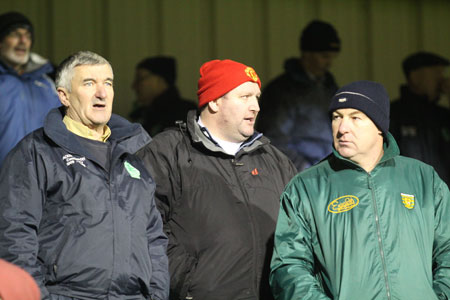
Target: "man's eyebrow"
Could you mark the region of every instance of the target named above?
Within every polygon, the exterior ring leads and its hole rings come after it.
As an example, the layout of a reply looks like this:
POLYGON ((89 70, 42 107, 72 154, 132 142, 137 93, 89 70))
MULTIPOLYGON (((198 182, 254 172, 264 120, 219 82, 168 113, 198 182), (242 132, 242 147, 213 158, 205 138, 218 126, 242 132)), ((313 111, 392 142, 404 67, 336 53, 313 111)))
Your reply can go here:
POLYGON ((355 111, 351 113, 350 112, 350 116, 353 116, 358 114, 362 114, 362 112, 360 111, 355 111))
MULTIPOLYGON (((87 78, 83 79, 83 82, 92 81, 97 81, 93 78, 87 78)), ((105 81, 109 81, 113 82, 114 81, 113 78, 109 77, 105 79, 105 81)))

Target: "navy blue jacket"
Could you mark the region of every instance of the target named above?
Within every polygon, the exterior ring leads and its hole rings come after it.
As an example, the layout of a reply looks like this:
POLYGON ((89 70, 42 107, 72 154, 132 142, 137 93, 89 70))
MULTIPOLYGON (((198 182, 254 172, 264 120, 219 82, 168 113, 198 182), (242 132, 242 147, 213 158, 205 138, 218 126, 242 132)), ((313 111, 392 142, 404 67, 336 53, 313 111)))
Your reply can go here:
POLYGON ((26 67, 25 73, 19 76, 16 71, 0 62, 0 167, 8 152, 27 134, 43 126, 44 118, 50 110, 61 105, 54 85, 52 81, 46 74, 50 73, 53 69, 51 65, 43 58, 35 54, 31 54, 30 60, 26 67))
POLYGON ((47 116, 44 127, 35 131, 23 139, 7 156, 0 174, 0 257, 16 264, 28 271, 40 286, 43 297, 47 299, 49 293, 82 299, 167 299, 169 286, 168 263, 166 253, 167 239, 163 232, 161 218, 154 201, 155 183, 134 153, 150 142, 150 138, 140 125, 130 123, 121 117, 113 115, 109 123, 112 133, 108 141, 111 145, 109 170, 105 170, 92 154, 79 141, 79 137, 68 131, 62 121, 63 115, 62 109, 54 109, 47 116))

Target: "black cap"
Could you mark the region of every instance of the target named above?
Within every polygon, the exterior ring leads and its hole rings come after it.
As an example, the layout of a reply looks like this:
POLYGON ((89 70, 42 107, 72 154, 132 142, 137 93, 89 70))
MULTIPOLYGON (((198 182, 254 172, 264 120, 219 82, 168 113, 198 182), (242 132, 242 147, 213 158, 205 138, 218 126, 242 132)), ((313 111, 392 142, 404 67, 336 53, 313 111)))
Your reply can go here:
POLYGON ((0 41, 2 41, 6 35, 7 35, 12 31, 18 28, 25 28, 29 31, 31 35, 33 41, 33 26, 29 19, 27 17, 20 13, 16 12, 9 12, 1 15, 0 16, 0 41))
POLYGON ((402 65, 405 76, 408 77, 410 72, 418 69, 423 67, 436 66, 448 66, 450 61, 438 55, 432 53, 426 52, 417 52, 409 56, 404 60, 402 65))
POLYGON ((151 72, 164 78, 169 85, 171 86, 175 84, 176 76, 176 62, 173 57, 163 56, 153 56, 155 57, 150 57, 143 60, 135 67, 145 69, 151 72))
POLYGON ((324 51, 333 51, 337 52, 340 51, 341 42, 337 32, 334 27, 330 24, 319 20, 314 20, 307 25, 303 31, 300 38, 300 49, 303 51, 311 51, 315 52, 324 51))
POLYGON ((329 111, 331 117, 332 112, 341 108, 352 108, 357 109, 366 114, 384 134, 386 137, 389 127, 390 101, 387 92, 384 87, 384 86, 379 83, 370 81, 364 80, 353 82, 344 86, 338 90, 331 100, 329 111))

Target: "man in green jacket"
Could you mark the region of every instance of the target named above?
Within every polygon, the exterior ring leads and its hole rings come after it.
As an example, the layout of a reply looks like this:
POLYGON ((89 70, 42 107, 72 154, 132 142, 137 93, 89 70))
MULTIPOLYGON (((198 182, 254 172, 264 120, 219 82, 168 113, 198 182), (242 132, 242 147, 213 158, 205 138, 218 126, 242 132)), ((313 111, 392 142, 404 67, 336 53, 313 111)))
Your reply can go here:
POLYGON ((448 187, 439 177, 432 167, 416 160, 400 156, 396 142, 389 132, 389 98, 383 86, 377 83, 368 81, 357 81, 342 87, 331 100, 329 111, 332 119, 333 153, 323 161, 299 174, 288 184, 281 198, 281 206, 275 236, 275 243, 271 266, 270 282, 275 298, 288 300, 301 299, 404 299, 412 300, 450 299, 450 195, 448 187))

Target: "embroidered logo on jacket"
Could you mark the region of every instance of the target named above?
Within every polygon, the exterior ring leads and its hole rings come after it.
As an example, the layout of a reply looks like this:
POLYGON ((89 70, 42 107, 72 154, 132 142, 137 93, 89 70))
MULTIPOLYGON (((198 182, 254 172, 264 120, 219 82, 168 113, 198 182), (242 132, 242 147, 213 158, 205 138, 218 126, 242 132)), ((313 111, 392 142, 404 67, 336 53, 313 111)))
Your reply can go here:
POLYGON ((124 164, 125 168, 131 177, 136 179, 140 179, 140 171, 129 163, 130 162, 125 161, 124 164))
POLYGON ((254 168, 251 172, 251 174, 255 176, 259 174, 259 173, 257 169, 258 168, 254 168))
POLYGON ((340 213, 348 211, 354 208, 355 207, 359 204, 359 198, 355 196, 351 195, 346 195, 338 198, 332 201, 328 206, 328 211, 332 213, 340 213))
POLYGON ((412 195, 401 193, 401 195, 402 201, 405 207, 409 209, 413 209, 415 205, 415 197, 416 196, 412 195))
POLYGON ((86 159, 85 157, 74 157, 74 156, 70 154, 67 154, 62 157, 62 158, 65 162, 67 166, 69 166, 75 163, 77 163, 83 166, 84 167, 86 167, 85 163, 86 159))

